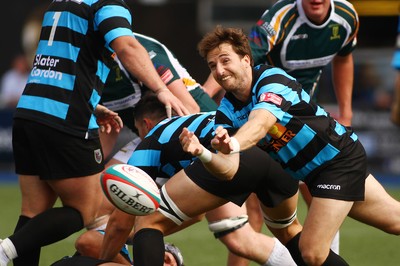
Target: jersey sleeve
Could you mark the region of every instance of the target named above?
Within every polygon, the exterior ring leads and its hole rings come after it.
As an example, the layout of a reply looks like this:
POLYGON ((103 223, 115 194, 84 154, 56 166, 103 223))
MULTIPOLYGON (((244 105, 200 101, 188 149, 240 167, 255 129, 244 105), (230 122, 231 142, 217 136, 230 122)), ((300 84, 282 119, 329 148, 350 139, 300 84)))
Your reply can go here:
POLYGON ((343 26, 344 24, 349 36, 345 44, 342 49, 338 53, 339 56, 345 56, 349 54, 356 48, 357 42, 357 36, 359 28, 359 18, 357 13, 355 9, 352 4, 346 1, 336 1, 335 4, 335 9, 337 14, 344 20, 343 26))
POLYGON ((106 5, 103 6, 98 9, 94 16, 94 27, 97 27, 101 33, 104 37, 107 46, 109 47, 110 43, 115 39, 122 36, 130 36, 134 37, 132 30, 132 17, 129 9, 127 5, 122 1, 108 1, 106 5))
POLYGON ((284 39, 285 32, 285 26, 290 18, 294 13, 294 1, 279 1, 273 5, 270 9, 266 10, 259 20, 257 22, 251 29, 249 36, 249 41, 252 52, 254 63, 254 65, 265 64, 267 61, 267 55, 278 43, 284 39))

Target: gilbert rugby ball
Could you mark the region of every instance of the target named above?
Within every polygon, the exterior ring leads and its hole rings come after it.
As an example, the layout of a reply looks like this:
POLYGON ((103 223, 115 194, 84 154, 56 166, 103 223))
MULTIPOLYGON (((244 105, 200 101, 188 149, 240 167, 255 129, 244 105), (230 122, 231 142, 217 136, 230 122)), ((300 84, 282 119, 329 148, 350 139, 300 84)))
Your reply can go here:
POLYGON ((156 211, 159 206, 160 200, 160 192, 156 184, 148 174, 142 170, 134 166, 126 164, 117 164, 109 167, 102 172, 100 180, 103 191, 110 202, 116 207, 129 214, 140 216, 148 215, 156 211))

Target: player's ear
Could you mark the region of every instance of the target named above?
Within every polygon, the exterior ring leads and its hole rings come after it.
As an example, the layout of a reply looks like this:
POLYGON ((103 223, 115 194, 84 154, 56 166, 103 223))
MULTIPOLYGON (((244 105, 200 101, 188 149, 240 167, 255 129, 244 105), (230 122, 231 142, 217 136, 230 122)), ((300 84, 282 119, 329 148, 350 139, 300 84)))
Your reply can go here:
POLYGON ((177 265, 175 260, 172 254, 168 252, 165 252, 164 259, 164 265, 172 266, 176 266, 177 265))
POLYGON ((149 131, 155 126, 152 120, 148 118, 143 118, 143 121, 146 127, 147 131, 149 131))

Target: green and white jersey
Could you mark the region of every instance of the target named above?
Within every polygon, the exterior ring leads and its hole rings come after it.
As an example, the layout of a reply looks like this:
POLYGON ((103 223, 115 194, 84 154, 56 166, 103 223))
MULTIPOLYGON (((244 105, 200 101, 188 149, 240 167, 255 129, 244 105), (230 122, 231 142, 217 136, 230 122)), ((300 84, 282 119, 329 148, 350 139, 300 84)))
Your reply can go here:
POLYGON ((280 0, 264 13, 261 18, 251 30, 249 38, 255 65, 262 64, 267 64, 281 68, 294 77, 300 82, 305 90, 309 92, 315 88, 317 84, 323 67, 329 64, 335 55, 340 55, 344 56, 350 54, 354 49, 356 45, 356 37, 359 25, 359 21, 358 16, 353 6, 348 1, 342 0, 331 0, 331 7, 329 18, 321 25, 313 24, 306 16, 300 0, 280 0))
POLYGON ((136 38, 146 49, 159 75, 162 79, 166 85, 168 85, 177 79, 181 79, 186 86, 187 90, 190 91, 201 86, 191 76, 187 70, 180 63, 173 53, 163 44, 157 40, 153 38, 134 32, 136 38))

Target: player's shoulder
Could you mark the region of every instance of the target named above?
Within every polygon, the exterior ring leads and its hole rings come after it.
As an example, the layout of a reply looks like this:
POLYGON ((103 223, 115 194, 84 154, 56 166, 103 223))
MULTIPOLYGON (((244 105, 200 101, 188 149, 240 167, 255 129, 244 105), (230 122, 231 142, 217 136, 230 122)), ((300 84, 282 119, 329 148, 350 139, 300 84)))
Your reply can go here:
POLYGON ((352 4, 348 1, 344 0, 335 0, 333 1, 335 13, 349 22, 358 23, 359 17, 358 19, 358 14, 356 10, 352 4))

